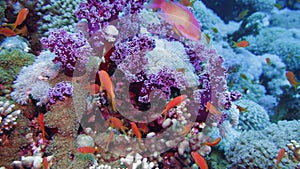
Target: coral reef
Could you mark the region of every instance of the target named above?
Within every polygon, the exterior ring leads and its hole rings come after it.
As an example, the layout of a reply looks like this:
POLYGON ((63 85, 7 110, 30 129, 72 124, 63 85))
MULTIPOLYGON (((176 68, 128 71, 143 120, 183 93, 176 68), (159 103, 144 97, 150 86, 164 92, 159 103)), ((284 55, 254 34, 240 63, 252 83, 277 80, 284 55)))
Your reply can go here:
POLYGON ((285 9, 281 10, 272 12, 274 13, 270 19, 270 26, 275 27, 279 27, 283 28, 288 29, 296 28, 297 29, 300 22, 299 18, 300 14, 300 12, 298 11, 293 11, 288 9, 285 9), (286 22, 282 22, 283 18, 285 21, 286 22))
POLYGON ((62 81, 64 82, 57 83, 54 87, 49 89, 48 91, 49 99, 50 104, 55 104, 57 99, 61 101, 65 100, 65 96, 70 96, 68 97, 72 96, 73 92, 73 86, 69 83, 62 81))
POLYGON ((17 125, 17 119, 19 115, 21 112, 21 110, 14 110, 15 105, 10 103, 9 101, 0 101, 0 144, 5 144, 5 139, 3 138, 7 138, 8 133, 17 125))
MULTIPOLYGON (((248 168, 246 167, 255 168, 270 168, 274 166, 276 157, 279 149, 289 143, 289 141, 295 138, 299 138, 299 125, 300 121, 293 120, 295 121, 280 121, 276 124, 272 124, 267 127, 263 130, 259 131, 251 130, 244 133, 238 138, 234 142, 230 147, 225 153, 227 159, 230 163, 230 167, 235 167, 248 168)), ((281 162, 280 166, 287 168, 294 168, 297 164, 281 162)))
POLYGON ((44 48, 49 48, 51 52, 55 52, 56 56, 53 61, 55 63, 61 63, 61 69, 63 69, 64 70, 66 75, 72 76, 75 70, 76 67, 79 72, 85 72, 85 65, 88 61, 88 57, 90 54, 91 50, 89 46, 88 46, 84 37, 83 33, 77 33, 71 34, 67 32, 63 29, 59 29, 57 30, 49 33, 49 34, 48 38, 41 38, 41 42, 44 48))
POLYGON ((240 112, 239 117, 238 129, 242 131, 255 130, 262 130, 267 127, 270 123, 269 115, 267 113, 265 109, 256 103, 250 100, 246 100, 242 99, 235 102, 235 104, 247 110, 240 112))
MULTIPOLYGON (((299 168, 299 86, 299 36, 298 19, 297 2, 262 0, 175 1, 171 0, 161 6, 153 4, 159 1, 92 0, 80 1, 27 0, 11 1, 7 0, 4 15, 2 27, 13 28, 13 23, 17 27, 16 32, 23 28, 27 28, 27 35, 6 37, 1 43, 0 62, 3 66, 0 73, 10 71, 0 79, 0 107, 0 166, 19 169, 28 168, 179 168, 272 168, 299 168), (190 19, 200 24, 201 39, 196 41, 192 39, 182 29, 193 29, 188 27, 190 19), (177 19, 172 18, 174 14, 180 14, 180 19, 186 20, 177 27, 177 19), (23 19, 19 11, 23 8, 28 8, 29 12, 23 19), (282 9, 279 3, 290 9, 282 9), (18 57, 12 60, 13 54, 18 57), (34 53, 35 57, 28 53, 34 53)), ((7 35, 1 27, 0 34, 7 35)))
MULTIPOLYGON (((22 68, 13 85, 14 90, 11 94, 12 99, 16 101, 18 103, 23 105, 28 103, 30 91, 33 89, 34 92, 36 90, 32 88, 38 87, 39 89, 39 83, 36 82, 43 81, 47 81, 52 79, 56 77, 58 73, 59 69, 59 65, 55 65, 51 60, 54 59, 55 55, 49 52, 42 52, 40 56, 35 60, 33 64, 22 68)), ((48 96, 40 96, 43 98, 35 99, 38 101, 48 96)))
POLYGON ((76 17, 74 15, 74 11, 78 8, 81 1, 77 0, 66 0, 62 1, 52 0, 47 1, 43 0, 38 0, 35 5, 35 9, 37 12, 36 14, 42 18, 38 22, 39 28, 39 32, 44 35, 48 35, 50 30, 55 29, 62 28, 70 32, 75 32, 74 25, 76 21, 76 17))
POLYGON ((258 54, 261 55, 266 53, 278 55, 286 65, 286 68, 291 71, 295 72, 296 76, 300 78, 299 69, 299 56, 300 50, 299 46, 294 44, 300 43, 299 42, 300 33, 299 30, 295 29, 288 30, 288 29, 277 27, 269 27, 261 30, 258 35, 255 36, 251 35, 245 38, 253 45, 249 46, 248 50, 254 53, 254 54, 258 54), (257 41, 261 42, 259 44, 255 43, 257 41))
POLYGON ((2 22, 5 17, 5 13, 6 3, 5 1, 1 1, 0 4, 0 21, 2 22))
POLYGON ((16 78, 20 71, 23 66, 27 66, 33 63, 35 56, 31 54, 25 52, 19 49, 15 49, 7 50, 9 49, 5 49, 0 51, 0 66, 1 64, 0 71, 0 77, 1 75, 0 83, 3 84, 11 85, 15 78, 16 78))

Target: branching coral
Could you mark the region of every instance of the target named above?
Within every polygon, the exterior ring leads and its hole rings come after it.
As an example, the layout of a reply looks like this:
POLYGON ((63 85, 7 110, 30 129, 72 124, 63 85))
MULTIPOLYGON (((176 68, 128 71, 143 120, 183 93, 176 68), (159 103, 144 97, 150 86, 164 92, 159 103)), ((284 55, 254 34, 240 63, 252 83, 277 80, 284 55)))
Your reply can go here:
POLYGON ((9 101, 0 101, 0 136, 0 142, 2 145, 3 140, 2 138, 3 136, 8 134, 14 127, 17 123, 17 120, 18 116, 21 112, 21 110, 14 110, 15 105, 10 103, 9 101))

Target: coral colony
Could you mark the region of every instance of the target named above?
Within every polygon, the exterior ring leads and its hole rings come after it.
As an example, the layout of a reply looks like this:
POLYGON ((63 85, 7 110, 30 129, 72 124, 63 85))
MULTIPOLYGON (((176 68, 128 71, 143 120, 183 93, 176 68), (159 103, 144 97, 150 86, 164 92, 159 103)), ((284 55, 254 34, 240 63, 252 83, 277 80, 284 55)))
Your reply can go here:
POLYGON ((0 44, 0 168, 30 169, 51 168, 87 168, 91 169, 130 168, 154 169, 185 168, 215 169, 222 168, 284 168, 293 169, 300 168, 300 149, 299 64, 300 48, 298 44, 300 35, 299 24, 300 2, 267 0, 216 1, 206 0, 201 1, 165 0, 142 1, 130 0, 96 0, 74 1, 66 0, 10 1, 0 1, 0 44))

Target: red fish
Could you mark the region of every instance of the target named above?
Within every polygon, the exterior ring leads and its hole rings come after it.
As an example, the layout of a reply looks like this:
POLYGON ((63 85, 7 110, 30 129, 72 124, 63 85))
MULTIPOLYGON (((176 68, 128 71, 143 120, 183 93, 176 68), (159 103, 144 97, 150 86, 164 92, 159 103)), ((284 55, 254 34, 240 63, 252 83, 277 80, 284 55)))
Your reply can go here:
POLYGON ((14 36, 17 34, 12 30, 10 28, 4 27, 2 28, 0 28, 0 34, 1 34, 7 37, 14 36))
POLYGON ((44 140, 46 135, 45 129, 44 122, 44 114, 43 113, 39 113, 38 116, 39 120, 39 124, 42 131, 42 136, 44 140))
POLYGON ((17 26, 23 23, 23 22, 26 18, 29 12, 30 11, 26 8, 23 8, 23 10, 22 8, 18 14, 17 18, 14 24, 13 25, 13 30, 15 30, 17 26))
POLYGON ((136 136, 139 143, 141 142, 141 136, 142 136, 140 131, 135 122, 131 122, 131 124, 132 130, 135 135, 136 136))
POLYGON ((100 90, 101 92, 103 88, 104 89, 105 89, 109 98, 111 99, 112 103, 112 107, 115 112, 117 112, 116 106, 115 103, 115 97, 114 90, 111 78, 110 77, 106 71, 102 70, 101 70, 97 73, 99 73, 99 77, 101 85, 100 90))
POLYGON ((49 164, 46 156, 44 156, 43 159, 43 169, 48 169, 49 164))
POLYGON ((203 145, 212 146, 216 146, 218 144, 220 144, 218 143, 222 140, 221 139, 219 136, 215 141, 211 142, 204 142, 203 145))
POLYGON ((279 169, 279 164, 285 152, 285 149, 283 148, 281 148, 279 152, 277 157, 276 164, 277 168, 279 169))
POLYGON ((200 169, 208 169, 208 166, 205 160, 199 153, 195 152, 191 152, 191 154, 195 162, 200 169))
POLYGON ((237 47, 244 48, 249 46, 249 42, 245 40, 243 40, 239 42, 234 42, 233 40, 233 44, 234 43, 232 47, 237 47))
POLYGON ((126 135, 125 129, 128 129, 124 126, 123 125, 123 124, 121 120, 115 117, 111 116, 110 116, 108 120, 107 119, 106 124, 109 124, 110 123, 112 127, 113 127, 118 130, 120 130, 126 135))
POLYGON ((88 154, 89 153, 93 153, 97 151, 98 150, 94 147, 81 147, 77 149, 79 150, 78 151, 81 153, 88 154))
POLYGON ((177 2, 174 2, 170 1, 166 2, 165 0, 153 0, 151 5, 147 7, 157 9, 158 7, 162 11, 159 15, 163 18, 177 30, 182 35, 188 39, 198 41, 201 39, 201 32, 200 25, 195 17, 189 9, 185 6, 177 2))
POLYGON ((167 111, 168 111, 172 108, 181 104, 187 97, 187 95, 181 95, 179 96, 178 96, 171 100, 166 106, 166 107, 161 114, 164 114, 164 119, 166 119, 167 111))
POLYGON ((300 84, 300 82, 298 82, 295 78, 295 76, 293 72, 289 71, 287 71, 286 74, 287 79, 290 83, 290 84, 294 86, 295 90, 297 89, 300 84))

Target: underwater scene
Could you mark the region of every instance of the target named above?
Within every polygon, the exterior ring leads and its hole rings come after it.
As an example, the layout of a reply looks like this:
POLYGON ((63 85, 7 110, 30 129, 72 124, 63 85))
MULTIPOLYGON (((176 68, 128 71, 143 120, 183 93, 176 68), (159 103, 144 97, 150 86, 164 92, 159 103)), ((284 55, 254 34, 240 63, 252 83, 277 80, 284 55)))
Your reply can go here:
POLYGON ((48 0, 0 0, 0 169, 300 169, 300 0, 48 0))

